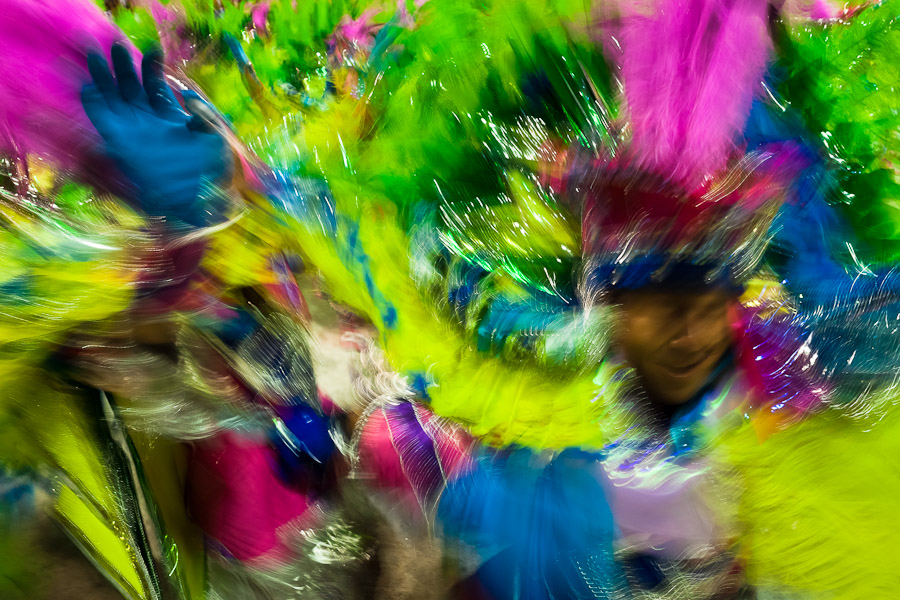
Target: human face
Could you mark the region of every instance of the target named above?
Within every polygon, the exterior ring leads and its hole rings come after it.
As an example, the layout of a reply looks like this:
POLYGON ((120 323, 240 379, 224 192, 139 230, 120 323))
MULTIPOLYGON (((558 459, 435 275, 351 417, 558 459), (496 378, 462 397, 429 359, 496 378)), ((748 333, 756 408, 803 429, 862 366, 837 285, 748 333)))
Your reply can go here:
POLYGON ((635 369, 651 399, 662 404, 675 406, 687 402, 702 388, 732 342, 729 314, 729 307, 734 299, 723 291, 683 292, 651 291, 625 291, 617 297, 622 308, 617 342, 628 363, 635 369))

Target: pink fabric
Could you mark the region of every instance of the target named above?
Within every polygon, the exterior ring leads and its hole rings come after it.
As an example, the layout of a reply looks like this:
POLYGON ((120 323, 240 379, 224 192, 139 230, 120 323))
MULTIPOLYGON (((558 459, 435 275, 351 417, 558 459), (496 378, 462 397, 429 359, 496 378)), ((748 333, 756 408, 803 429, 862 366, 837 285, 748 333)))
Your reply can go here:
MULTIPOLYGON (((455 475, 471 467, 473 463, 470 454, 470 450, 474 442, 470 435, 459 427, 449 427, 445 424, 433 429, 441 434, 432 436, 440 460, 443 473, 447 478, 452 480, 455 475)), ((432 421, 439 419, 431 411, 421 404, 416 404, 416 411, 420 422, 426 427, 433 425, 432 421)))
POLYGON ((762 436, 791 421, 821 408, 831 389, 826 382, 813 380, 813 371, 804 370, 805 363, 798 355, 801 334, 793 328, 788 317, 763 319, 755 314, 751 309, 735 306, 732 327, 735 333, 735 346, 738 364, 753 394, 753 406, 758 428, 762 436))
POLYGON ((437 418, 421 403, 412 403, 416 424, 411 426, 415 431, 396 421, 393 428, 386 412, 391 411, 391 407, 375 411, 365 423, 360 438, 358 471, 370 481, 372 487, 389 495, 392 502, 397 504, 412 515, 418 513, 421 507, 436 501, 446 480, 451 480, 470 467, 472 463, 469 452, 473 442, 472 438, 460 428, 434 422, 437 418), (437 461, 432 460, 433 452, 422 443, 423 438, 432 441, 437 461), (410 448, 411 443, 418 446, 410 448))
POLYGON ((267 26, 266 28, 268 15, 270 8, 270 4, 269 0, 262 1, 251 9, 251 16, 254 27, 261 35, 268 35, 267 26))
POLYGON ((363 471, 374 487, 397 491, 413 504, 416 503, 415 494, 411 484, 404 471, 402 463, 393 443, 391 434, 386 417, 381 410, 376 410, 366 422, 361 433, 359 451, 359 463, 363 471))
POLYGON ((255 190, 264 190, 264 186, 261 180, 247 158, 243 153, 239 152, 235 154, 238 158, 241 166, 241 174, 243 175, 244 179, 251 188, 255 190))
POLYGON ((192 517, 208 535, 224 547, 234 558, 244 561, 259 559, 283 559, 288 551, 279 534, 279 529, 303 516, 312 503, 309 495, 300 490, 292 489, 281 480, 275 470, 275 452, 264 439, 257 440, 232 432, 195 444, 188 479, 188 503, 192 517))

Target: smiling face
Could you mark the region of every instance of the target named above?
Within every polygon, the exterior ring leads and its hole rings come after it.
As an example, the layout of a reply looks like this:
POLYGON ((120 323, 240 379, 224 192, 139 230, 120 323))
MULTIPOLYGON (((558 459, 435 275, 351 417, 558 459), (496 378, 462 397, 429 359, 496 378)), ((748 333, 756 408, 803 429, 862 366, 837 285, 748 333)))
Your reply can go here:
POLYGON ((732 340, 728 309, 734 298, 723 291, 683 292, 651 291, 624 291, 617 297, 622 309, 618 340, 618 344, 629 364, 634 367, 651 399, 662 404, 673 406, 687 402, 706 384, 715 367, 730 347, 732 340))

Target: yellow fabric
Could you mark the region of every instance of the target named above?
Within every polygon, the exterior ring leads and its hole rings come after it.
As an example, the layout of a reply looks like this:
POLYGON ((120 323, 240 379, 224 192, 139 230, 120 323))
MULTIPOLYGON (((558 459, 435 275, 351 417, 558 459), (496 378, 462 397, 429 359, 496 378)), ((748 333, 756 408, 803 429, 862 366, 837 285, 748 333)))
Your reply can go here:
POLYGON ((78 542, 87 549, 90 556, 95 560, 129 598, 140 600, 150 598, 150 594, 135 566, 135 550, 123 538, 123 533, 113 529, 67 486, 62 486, 56 505, 56 512, 78 542))

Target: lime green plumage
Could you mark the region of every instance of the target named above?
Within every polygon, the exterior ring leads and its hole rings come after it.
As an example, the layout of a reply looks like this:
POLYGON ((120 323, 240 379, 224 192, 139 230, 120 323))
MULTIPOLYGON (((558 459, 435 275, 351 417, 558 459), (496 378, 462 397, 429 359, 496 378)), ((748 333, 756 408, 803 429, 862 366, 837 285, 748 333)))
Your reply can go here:
POLYGON ((896 95, 900 85, 900 73, 895 63, 900 50, 900 4, 892 0, 873 4, 849 19, 824 23, 800 22, 783 27, 777 37, 779 56, 774 73, 776 85, 793 110, 801 115, 809 131, 819 136, 830 157, 839 188, 834 199, 846 220, 852 224, 865 247, 863 260, 893 265, 900 256, 900 214, 897 203, 900 198, 900 184, 896 172, 897 131, 900 123, 896 108, 896 95))
MULTIPOLYGON (((725 442, 730 465, 737 469, 744 490, 739 509, 742 531, 741 541, 752 583, 768 588, 791 588, 809 593, 814 598, 856 599, 893 597, 900 584, 900 575, 894 567, 895 532, 900 524, 900 477, 900 416, 894 407, 875 418, 861 421, 834 414, 821 414, 760 442, 748 427, 725 442)), ((896 399, 896 392, 884 391, 896 399)))

